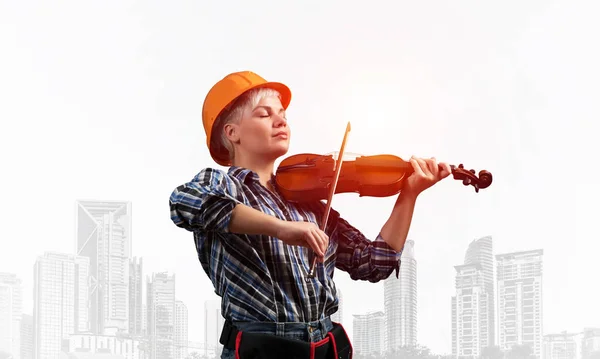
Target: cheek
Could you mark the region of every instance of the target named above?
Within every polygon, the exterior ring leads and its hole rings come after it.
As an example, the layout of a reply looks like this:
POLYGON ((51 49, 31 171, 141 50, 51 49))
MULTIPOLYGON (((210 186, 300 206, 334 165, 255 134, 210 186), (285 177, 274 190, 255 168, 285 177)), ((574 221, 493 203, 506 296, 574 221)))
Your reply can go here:
POLYGON ((258 146, 264 146, 270 138, 271 134, 270 128, 256 124, 258 125, 245 127, 244 129, 242 138, 242 142, 253 147, 258 146))
POLYGON ((264 142, 265 140, 266 139, 270 137, 272 133, 271 128, 265 124, 257 124, 257 126, 253 127, 252 136, 258 141, 264 142))

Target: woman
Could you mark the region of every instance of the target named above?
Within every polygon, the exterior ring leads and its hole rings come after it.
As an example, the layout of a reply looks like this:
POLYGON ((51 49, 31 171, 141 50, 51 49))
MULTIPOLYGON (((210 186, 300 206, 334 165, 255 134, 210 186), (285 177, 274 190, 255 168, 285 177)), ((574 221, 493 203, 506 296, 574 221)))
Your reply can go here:
POLYGON ((322 202, 297 204, 286 201, 279 193, 274 180, 274 162, 288 151, 291 135, 285 114, 292 96, 289 88, 281 83, 269 82, 252 72, 236 72, 228 75, 212 87, 205 100, 202 114, 209 152, 217 164, 230 167, 227 171, 210 168, 203 169, 190 181, 176 188, 170 196, 171 219, 176 225, 193 233, 200 262, 222 300, 221 310, 226 322, 221 338, 224 347, 221 358, 234 358, 236 349, 243 355, 251 352, 291 358, 294 353, 325 357, 335 349, 351 358, 350 344, 340 324, 331 322, 330 316, 337 311, 338 303, 335 283, 332 278, 336 267, 349 273, 352 279, 377 282, 388 277, 395 270, 398 277, 400 257, 409 229, 416 200, 419 194, 450 174, 449 165, 436 163, 435 159, 424 159, 412 157, 410 161, 415 171, 406 181, 388 219, 375 239, 371 241, 331 209, 326 233, 318 228, 325 206, 322 202), (318 260, 314 278, 307 277, 312 261, 309 253, 314 253, 318 260))

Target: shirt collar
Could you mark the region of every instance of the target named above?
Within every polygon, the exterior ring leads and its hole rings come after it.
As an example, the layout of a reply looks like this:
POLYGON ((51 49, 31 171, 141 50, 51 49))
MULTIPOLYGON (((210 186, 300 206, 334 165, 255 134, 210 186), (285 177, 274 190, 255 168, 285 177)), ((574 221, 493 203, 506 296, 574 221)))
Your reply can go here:
MULTIPOLYGON (((245 181, 252 181, 259 182, 259 177, 257 173, 253 171, 246 168, 235 166, 230 166, 228 172, 229 175, 239 179, 242 183, 248 183, 245 181)), ((274 188, 277 190, 276 182, 276 178, 275 174, 271 174, 271 178, 270 181, 274 188)))
POLYGON ((248 180, 259 181, 259 177, 257 173, 253 171, 246 168, 235 166, 230 166, 228 172, 228 174, 239 179, 240 181, 244 182, 248 180))

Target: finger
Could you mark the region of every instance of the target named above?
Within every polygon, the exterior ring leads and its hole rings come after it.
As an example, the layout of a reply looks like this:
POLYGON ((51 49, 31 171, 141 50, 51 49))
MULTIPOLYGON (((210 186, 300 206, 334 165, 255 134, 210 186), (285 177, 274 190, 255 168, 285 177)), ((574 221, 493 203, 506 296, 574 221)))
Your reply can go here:
POLYGON ((427 163, 424 159, 420 158, 417 158, 417 160, 426 178, 431 178, 432 176, 432 174, 427 163))
POLYGON ((321 236, 322 239, 323 237, 323 256, 321 259, 321 263, 325 262, 325 255, 327 252, 327 248, 329 248, 329 237, 326 233, 321 230, 319 230, 319 232, 321 236))
POLYGON ((323 247, 323 251, 324 255, 326 253, 329 246, 329 238, 325 232, 321 230, 319 230, 318 233, 321 239, 322 239, 323 247))
POLYGON ((446 163, 441 163, 439 164, 442 168, 442 171, 440 175, 442 179, 450 175, 452 172, 450 165, 446 163))
POLYGON ((429 169, 436 179, 438 177, 440 170, 436 160, 435 157, 431 157, 430 159, 426 161, 429 169))
POLYGON ((315 239, 317 248, 319 248, 314 252, 319 256, 321 256, 323 252, 323 241, 319 233, 319 230, 317 229, 312 229, 310 232, 311 236, 315 239))
POLYGON ((411 156, 410 163, 412 164, 415 174, 420 177, 425 177, 426 175, 421 167, 421 166, 417 159, 413 156, 412 158, 411 156))
POLYGON ((312 230, 308 233, 308 237, 310 241, 311 246, 313 249, 313 250, 317 256, 323 256, 323 254, 320 243, 319 239, 318 239, 316 234, 314 234, 312 230))
POLYGON ((319 239, 321 246, 321 248, 323 255, 324 256, 327 250, 328 244, 328 239, 327 235, 323 231, 319 229, 315 234, 318 239, 319 239))

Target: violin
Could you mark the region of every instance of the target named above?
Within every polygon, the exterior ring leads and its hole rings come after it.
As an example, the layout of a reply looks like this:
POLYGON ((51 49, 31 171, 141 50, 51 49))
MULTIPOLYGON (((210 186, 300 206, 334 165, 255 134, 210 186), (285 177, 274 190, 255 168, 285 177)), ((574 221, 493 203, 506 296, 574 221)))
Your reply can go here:
MULTIPOLYGON (((411 163, 398 156, 389 154, 373 155, 359 155, 353 160, 343 160, 344 149, 351 127, 348 121, 342 145, 337 158, 330 154, 323 155, 308 153, 293 155, 283 160, 277 168, 275 179, 279 191, 286 200, 293 202, 301 202, 318 201, 327 199, 327 206, 321 224, 321 230, 325 231, 325 226, 330 212, 332 199, 335 194, 344 193, 357 193, 361 197, 388 197, 400 193, 406 180, 414 171, 411 163)), ((450 165, 452 177, 456 180, 460 180, 466 186, 473 186, 476 193, 490 186, 492 182, 492 175, 489 171, 481 170, 477 175, 474 169, 466 170, 462 163, 457 166, 450 165)), ((315 258, 312 264, 308 277, 314 277, 315 258)))
MULTIPOLYGON (((353 160, 346 160, 341 163, 341 170, 334 194, 345 193, 358 193, 359 197, 388 197, 400 193, 405 181, 414 171, 411 163, 395 155, 382 154, 384 155, 359 156, 353 160)), ((335 176, 336 160, 332 154, 322 155, 306 153, 291 156, 282 161, 276 172, 276 183, 283 197, 292 202, 326 200, 335 176)), ((476 192, 490 186, 492 182, 492 173, 482 169, 477 176, 475 170, 465 170, 463 163, 457 166, 450 165, 452 177, 456 180, 460 180, 466 186, 473 186, 476 192)))

